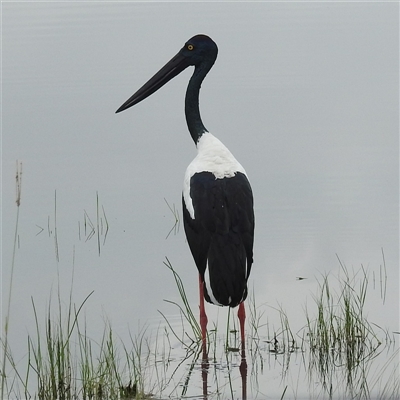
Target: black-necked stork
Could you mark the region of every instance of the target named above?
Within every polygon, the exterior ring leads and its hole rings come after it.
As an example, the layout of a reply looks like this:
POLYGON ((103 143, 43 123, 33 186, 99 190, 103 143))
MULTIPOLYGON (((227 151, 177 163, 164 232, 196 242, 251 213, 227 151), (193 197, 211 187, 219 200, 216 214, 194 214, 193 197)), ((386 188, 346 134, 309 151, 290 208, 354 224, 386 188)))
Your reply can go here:
POLYGON ((225 146, 204 127, 199 110, 199 95, 201 84, 216 60, 218 49, 214 41, 206 35, 196 35, 187 41, 182 49, 115 112, 121 112, 145 99, 189 66, 196 67, 187 87, 185 102, 185 112, 188 128, 199 152, 186 171, 182 198, 184 226, 189 246, 199 272, 200 304, 200 321, 203 339, 205 341, 207 318, 204 306, 204 298, 209 302, 217 305, 235 307, 239 305, 238 315, 240 322, 242 345, 244 347, 244 328, 245 312, 243 303, 247 296, 247 283, 253 260, 254 215, 252 190, 244 169, 225 146))

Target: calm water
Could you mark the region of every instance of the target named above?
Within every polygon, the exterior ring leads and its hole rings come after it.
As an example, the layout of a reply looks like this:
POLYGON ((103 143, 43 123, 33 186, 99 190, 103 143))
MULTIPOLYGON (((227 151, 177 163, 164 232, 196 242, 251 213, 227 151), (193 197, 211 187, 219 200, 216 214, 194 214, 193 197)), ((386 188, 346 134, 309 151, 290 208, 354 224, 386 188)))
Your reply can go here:
MULTIPOLYGON (((15 194, 15 160, 23 162, 22 193, 10 323, 10 343, 15 359, 26 363, 26 336, 35 330, 31 298, 43 316, 51 298, 56 299, 58 286, 66 303, 71 289, 77 305, 94 289, 84 311, 91 337, 102 334, 106 318, 121 339, 129 342, 129 334, 147 325, 150 333, 164 323, 158 309, 178 325, 177 309, 163 300, 179 301, 171 272, 162 264, 167 256, 182 278, 194 310, 197 303, 197 274, 180 224, 168 235, 176 220, 166 203, 180 211, 183 174, 196 152, 186 127, 183 110, 184 91, 191 71, 186 71, 149 99, 122 114, 114 115, 115 110, 140 86, 180 49, 185 40, 197 33, 208 33, 219 45, 218 60, 201 88, 202 117, 208 129, 225 143, 245 167, 254 190, 256 219, 255 262, 250 284, 271 328, 280 324, 279 313, 273 308, 283 307, 295 332, 304 327, 304 308, 311 303, 323 273, 339 274, 337 255, 349 269, 367 268, 370 284, 366 308, 369 320, 391 332, 399 331, 398 140, 398 4, 360 3, 79 3, 3 3, 3 58, 2 123, 3 141, 2 226, 3 300, 8 290, 16 215, 15 194), (388 278, 384 302, 379 281, 383 248, 388 278)), ((274 361, 261 371, 253 367, 248 398, 279 397, 287 384, 287 393, 318 397, 319 390, 305 384, 303 372, 292 364, 291 374, 283 379, 282 360, 274 361)), ((209 320, 224 326, 227 310, 208 306, 209 320)), ((191 394, 201 394, 200 372, 192 378, 191 394)), ((382 356, 374 366, 379 372, 389 356, 382 356)), ((235 398, 240 396, 241 381, 234 379, 235 398)), ((172 386, 162 393, 177 395, 172 386)), ((270 360, 267 349, 260 357, 270 360)), ((214 380, 208 385, 215 394, 214 380)), ((184 355, 177 349, 177 361, 184 355)))

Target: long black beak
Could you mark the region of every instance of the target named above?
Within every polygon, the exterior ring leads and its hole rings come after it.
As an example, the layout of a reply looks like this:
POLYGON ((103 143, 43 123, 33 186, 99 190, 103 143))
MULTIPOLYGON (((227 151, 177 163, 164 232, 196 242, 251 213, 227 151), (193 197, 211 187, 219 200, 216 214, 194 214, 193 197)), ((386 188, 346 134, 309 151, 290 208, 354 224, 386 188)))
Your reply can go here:
POLYGON ((147 82, 124 103, 120 106, 116 112, 117 113, 127 109, 143 100, 152 94, 181 72, 190 65, 189 59, 183 55, 179 52, 147 82))

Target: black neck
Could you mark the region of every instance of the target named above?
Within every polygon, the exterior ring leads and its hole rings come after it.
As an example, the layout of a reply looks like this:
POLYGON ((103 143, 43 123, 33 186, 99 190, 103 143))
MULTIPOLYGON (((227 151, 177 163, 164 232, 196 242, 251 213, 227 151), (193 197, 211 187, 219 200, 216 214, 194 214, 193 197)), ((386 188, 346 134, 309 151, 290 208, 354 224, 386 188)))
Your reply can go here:
POLYGON ((204 125, 201 119, 199 107, 199 95, 201 84, 204 78, 210 69, 212 65, 201 65, 195 68, 195 70, 189 82, 186 93, 185 102, 185 112, 188 128, 193 139, 196 145, 200 138, 207 130, 204 125))

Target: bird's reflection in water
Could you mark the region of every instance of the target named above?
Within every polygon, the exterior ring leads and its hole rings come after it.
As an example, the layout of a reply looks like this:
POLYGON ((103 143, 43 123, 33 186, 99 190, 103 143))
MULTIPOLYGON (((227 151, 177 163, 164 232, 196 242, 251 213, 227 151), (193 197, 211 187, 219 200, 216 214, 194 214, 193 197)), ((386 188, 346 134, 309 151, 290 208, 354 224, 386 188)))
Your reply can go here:
MULTIPOLYGON (((206 340, 202 340, 201 345, 201 352, 202 356, 201 363, 201 373, 203 396, 203 400, 208 400, 208 377, 210 365, 206 340)), ((242 395, 241 400, 247 400, 247 365, 245 345, 244 341, 242 341, 240 350, 241 360, 239 367, 240 375, 241 379, 242 395)), ((228 370, 229 378, 230 380, 230 375, 233 371, 233 368, 229 367, 229 362, 228 365, 228 370)), ((232 349, 226 349, 226 354, 232 351, 232 349)), ((233 390, 231 393, 233 399, 233 390)))
POLYGON ((239 367, 242 383, 242 400, 246 400, 247 398, 247 365, 245 347, 246 346, 242 345, 241 354, 241 362, 239 367))
POLYGON ((209 364, 207 348, 205 340, 202 340, 202 351, 201 372, 202 383, 203 393, 203 399, 206 400, 208 399, 208 376, 209 364))

